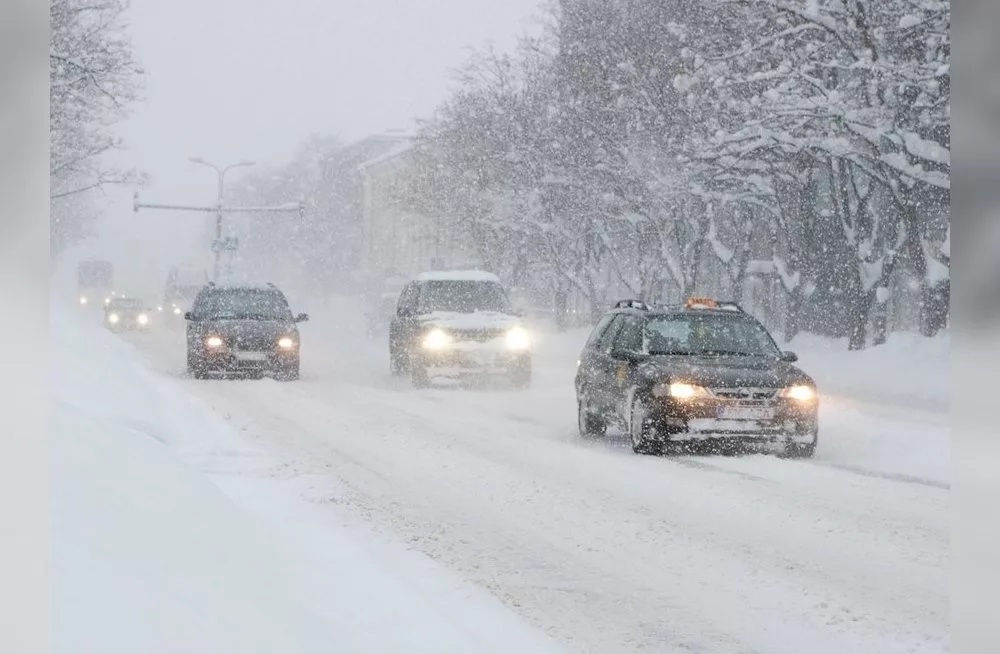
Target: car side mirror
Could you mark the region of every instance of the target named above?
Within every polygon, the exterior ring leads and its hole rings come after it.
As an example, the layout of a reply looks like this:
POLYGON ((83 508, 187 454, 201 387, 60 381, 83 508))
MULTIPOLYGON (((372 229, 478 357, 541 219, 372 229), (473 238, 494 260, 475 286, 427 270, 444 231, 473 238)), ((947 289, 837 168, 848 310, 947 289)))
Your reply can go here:
POLYGON ((195 319, 194 315, 192 312, 188 311, 189 312, 185 312, 183 318, 187 321, 194 321, 195 319))
POLYGON ((299 313, 295 318, 295 322, 297 323, 301 322, 305 322, 309 320, 309 318, 308 314, 304 313, 299 313))
POLYGON ((791 351, 783 351, 780 357, 782 361, 792 363, 798 361, 798 357, 796 353, 791 351))

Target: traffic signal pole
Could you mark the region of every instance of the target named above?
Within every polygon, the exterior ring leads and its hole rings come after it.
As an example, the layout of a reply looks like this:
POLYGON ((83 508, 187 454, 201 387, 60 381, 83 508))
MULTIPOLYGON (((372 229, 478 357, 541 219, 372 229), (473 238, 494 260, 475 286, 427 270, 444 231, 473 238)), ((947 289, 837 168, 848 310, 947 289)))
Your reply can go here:
POLYGON ((240 206, 232 207, 224 205, 224 179, 226 172, 233 168, 253 165, 253 162, 241 162, 221 168, 200 158, 191 158, 192 162, 212 167, 218 175, 218 192, 217 201, 214 206, 204 206, 140 203, 138 190, 135 191, 133 198, 133 211, 137 214, 140 209, 154 209, 176 211, 190 211, 216 214, 215 239, 211 246, 214 256, 213 281, 219 281, 221 272, 221 256, 224 251, 236 251, 239 242, 235 239, 223 239, 223 216, 228 213, 297 213, 300 217, 304 217, 304 205, 302 201, 273 206, 240 206))

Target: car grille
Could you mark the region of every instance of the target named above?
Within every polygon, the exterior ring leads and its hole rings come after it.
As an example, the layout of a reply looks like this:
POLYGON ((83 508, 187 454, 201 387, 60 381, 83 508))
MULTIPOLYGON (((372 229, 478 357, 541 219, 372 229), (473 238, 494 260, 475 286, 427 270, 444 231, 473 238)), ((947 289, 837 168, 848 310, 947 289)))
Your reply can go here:
POLYGON ((274 349, 274 339, 269 336, 242 334, 235 336, 233 343, 234 349, 245 351, 268 351, 274 349))
POLYGON ((744 402, 747 401, 760 401, 773 399, 778 394, 778 389, 770 388, 715 388, 710 390, 716 397, 727 400, 744 402))
POLYGON ((486 328, 484 329, 469 329, 453 330, 453 335, 456 340, 467 341, 486 342, 503 336, 507 331, 501 328, 486 328))

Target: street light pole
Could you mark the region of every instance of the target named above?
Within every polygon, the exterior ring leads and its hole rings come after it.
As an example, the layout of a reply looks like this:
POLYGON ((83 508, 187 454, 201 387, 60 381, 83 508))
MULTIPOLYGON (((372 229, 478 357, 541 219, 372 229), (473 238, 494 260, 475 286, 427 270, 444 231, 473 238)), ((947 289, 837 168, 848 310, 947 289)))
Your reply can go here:
MULTIPOLYGON (((226 173, 231 169, 239 167, 253 166, 255 162, 249 161, 241 161, 221 168, 213 163, 207 161, 201 157, 192 157, 188 159, 194 163, 204 165, 213 169, 217 174, 218 181, 216 215, 215 234, 215 243, 221 243, 223 234, 224 181, 226 173)), ((213 279, 219 279, 222 252, 220 247, 215 249, 214 256, 214 270, 213 279)))

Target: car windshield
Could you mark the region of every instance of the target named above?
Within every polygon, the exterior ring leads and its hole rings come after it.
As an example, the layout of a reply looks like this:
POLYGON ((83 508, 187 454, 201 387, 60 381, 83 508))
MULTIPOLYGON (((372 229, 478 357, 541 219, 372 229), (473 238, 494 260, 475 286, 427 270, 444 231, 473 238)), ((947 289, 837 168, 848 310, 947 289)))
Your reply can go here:
POLYGON ((209 293, 199 298, 194 309, 195 314, 199 319, 222 320, 254 319, 261 320, 290 320, 292 316, 285 300, 278 292, 253 289, 239 289, 209 293))
POLYGON ((647 322, 644 338, 646 351, 653 355, 718 355, 779 357, 780 352, 773 340, 764 328, 755 322, 737 317, 713 315, 678 315, 655 317, 647 322))
POLYGON ((418 301, 418 312, 425 313, 440 311, 447 312, 470 313, 480 311, 508 312, 510 308, 509 301, 501 285, 495 282, 463 280, 436 280, 424 282, 420 285, 418 301))
POLYGON ((114 309, 125 310, 139 309, 143 306, 141 300, 128 298, 129 299, 114 299, 109 303, 109 307, 114 309))

